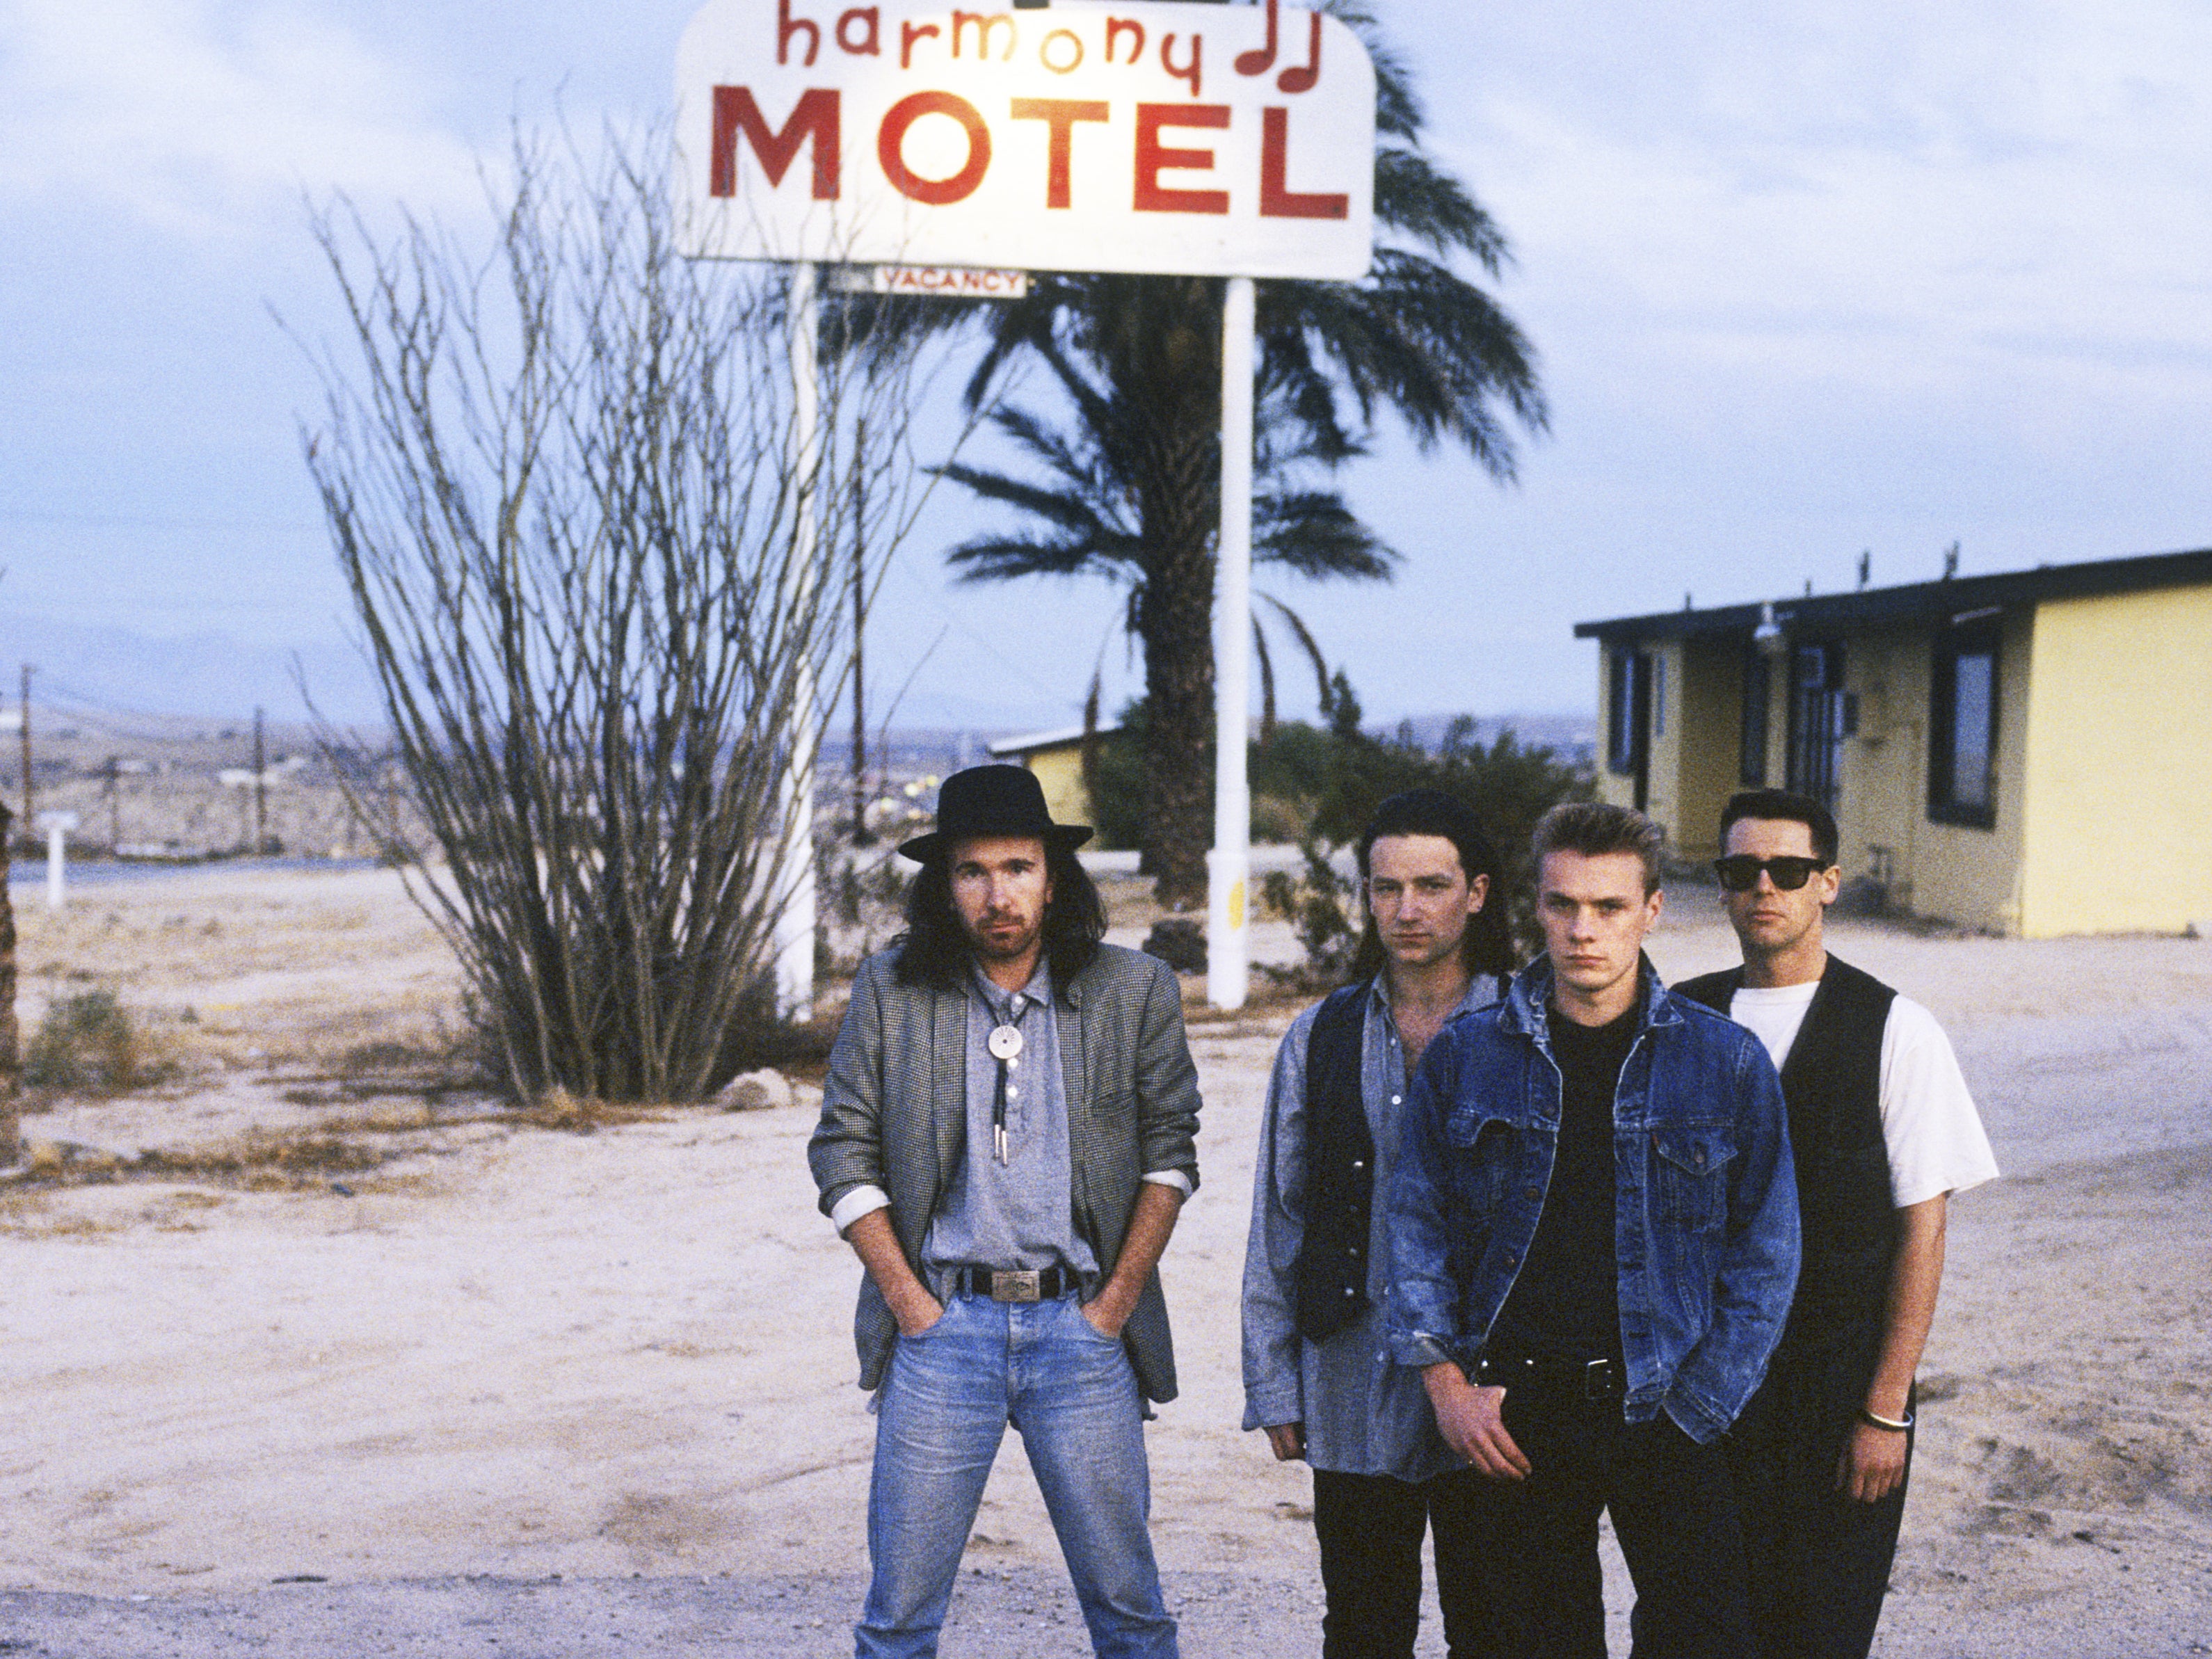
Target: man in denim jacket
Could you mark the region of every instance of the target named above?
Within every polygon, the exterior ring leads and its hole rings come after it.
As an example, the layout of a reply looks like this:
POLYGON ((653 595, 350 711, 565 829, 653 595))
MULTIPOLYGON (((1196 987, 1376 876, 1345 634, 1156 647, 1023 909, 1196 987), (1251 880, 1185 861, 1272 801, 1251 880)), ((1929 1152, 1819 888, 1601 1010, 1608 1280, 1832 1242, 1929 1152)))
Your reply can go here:
POLYGON ((1547 954, 1517 976, 1505 1000, 1455 1020, 1429 1048, 1415 1084, 1389 1202, 1391 1267, 1386 1322, 1396 1362, 1421 1370, 1443 1439, 1488 1480, 1499 1536, 1513 1540, 1500 1569, 1511 1652, 1553 1659, 1601 1659, 1606 1651, 1596 1522, 1608 1510, 1638 1594, 1633 1620, 1638 1659, 1714 1659, 1752 1651, 1742 1545, 1719 1440, 1759 1384, 1790 1307, 1799 1259, 1798 1218, 1783 1100, 1771 1060, 1748 1032, 1668 993, 1641 952, 1659 912, 1657 826, 1626 808, 1574 802, 1547 813, 1534 837, 1547 954))

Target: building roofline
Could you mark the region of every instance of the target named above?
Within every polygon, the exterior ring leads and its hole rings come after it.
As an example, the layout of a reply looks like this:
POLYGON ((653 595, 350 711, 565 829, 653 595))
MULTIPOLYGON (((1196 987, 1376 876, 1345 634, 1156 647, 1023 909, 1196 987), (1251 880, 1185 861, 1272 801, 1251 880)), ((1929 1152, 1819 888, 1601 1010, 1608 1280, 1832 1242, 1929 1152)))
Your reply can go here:
MULTIPOLYGON (((1037 750, 1079 741, 1085 737, 1085 727, 1078 726, 1053 731, 1014 736, 992 742, 987 745, 988 752, 998 757, 1025 754, 1037 750)), ((1105 724, 1095 727, 1096 736, 1105 737, 1117 732, 1121 729, 1118 724, 1105 724)))
MULTIPOLYGON (((2087 562, 1843 593, 1777 598, 1771 601, 1777 622, 1802 632, 1891 623, 1948 619, 1970 611, 2056 599, 2096 597, 2212 582, 2212 548, 2087 562)), ((1760 603, 1577 623, 1573 635, 1611 643, 1749 632, 1760 622, 1760 603)))

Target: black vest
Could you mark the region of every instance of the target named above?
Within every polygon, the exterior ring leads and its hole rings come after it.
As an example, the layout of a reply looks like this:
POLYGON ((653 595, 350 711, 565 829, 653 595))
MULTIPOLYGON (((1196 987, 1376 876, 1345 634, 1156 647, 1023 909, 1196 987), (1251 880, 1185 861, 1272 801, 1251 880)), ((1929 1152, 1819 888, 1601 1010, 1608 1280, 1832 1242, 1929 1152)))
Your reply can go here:
POLYGON ((1374 1145, 1360 1084, 1365 1006, 1372 981, 1362 981, 1333 993, 1322 1005, 1309 1034, 1305 1073, 1306 1134, 1304 1230, 1296 1267, 1297 1331, 1310 1341, 1323 1341, 1359 1317, 1370 1306, 1366 1289, 1373 1189, 1374 1145))
MULTIPOLYGON (((1881 1057, 1887 1021, 1895 991, 1832 955, 1780 1073, 1797 1182, 1802 1235, 1802 1266, 1784 1344, 1818 1347, 1847 1340, 1872 1341, 1882 1328, 1898 1230, 1880 1112, 1881 1057)), ((1740 968, 1669 988, 1725 1015, 1745 975, 1740 968)))

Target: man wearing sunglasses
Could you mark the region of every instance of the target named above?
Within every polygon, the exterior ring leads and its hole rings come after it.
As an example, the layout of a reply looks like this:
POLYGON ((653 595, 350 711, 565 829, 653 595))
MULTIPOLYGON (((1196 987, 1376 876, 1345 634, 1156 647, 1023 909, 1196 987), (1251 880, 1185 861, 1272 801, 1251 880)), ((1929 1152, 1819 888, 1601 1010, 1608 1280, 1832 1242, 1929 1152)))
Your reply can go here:
POLYGON ((1742 947, 1744 967, 1680 984, 1676 992, 1729 1014, 1760 1037, 1780 1071, 1796 1167, 1803 1262, 1789 1322, 1764 1382, 1729 1441, 1747 1553, 1759 1659, 1863 1659, 1871 1646, 1899 1533, 1912 1440, 1913 1377, 1933 1316, 1943 1257, 1947 1198, 1997 1173, 1983 1128, 1947 1038, 1926 1009, 1826 952, 1822 923, 1840 888, 1838 826, 1820 802, 1784 791, 1739 793, 1723 808, 1718 871, 1723 904, 1742 947))

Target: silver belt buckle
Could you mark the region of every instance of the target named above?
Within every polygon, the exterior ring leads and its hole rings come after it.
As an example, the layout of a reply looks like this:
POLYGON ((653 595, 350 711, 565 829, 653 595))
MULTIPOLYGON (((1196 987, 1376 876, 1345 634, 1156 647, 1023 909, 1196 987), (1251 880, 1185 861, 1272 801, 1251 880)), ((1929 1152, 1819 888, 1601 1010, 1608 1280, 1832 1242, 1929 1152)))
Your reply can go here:
POLYGON ((1042 1275, 1039 1270, 994 1271, 991 1274, 991 1294, 994 1300, 1003 1303, 1020 1302, 1033 1303, 1042 1300, 1042 1275))

